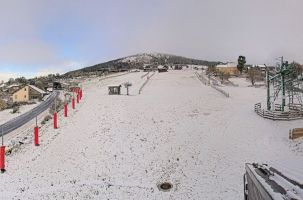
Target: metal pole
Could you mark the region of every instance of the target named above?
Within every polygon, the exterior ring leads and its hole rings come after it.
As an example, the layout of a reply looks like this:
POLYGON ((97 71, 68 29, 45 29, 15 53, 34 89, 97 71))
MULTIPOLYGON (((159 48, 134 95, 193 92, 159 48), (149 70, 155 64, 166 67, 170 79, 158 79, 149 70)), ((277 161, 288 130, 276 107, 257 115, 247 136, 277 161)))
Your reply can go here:
POLYGON ((269 73, 267 68, 266 72, 266 76, 267 88, 267 110, 270 110, 271 109, 270 100, 270 86, 269 73))
POLYGON ((56 111, 56 101, 57 97, 55 97, 55 113, 56 111))
POLYGON ((281 79, 282 93, 282 111, 284 111, 285 103, 285 73, 284 66, 285 66, 283 62, 283 55, 281 58, 281 72, 280 70, 281 75, 281 79))
POLYGON ((3 125, 1 126, 2 132, 1 131, 2 135, 1 133, 2 142, 2 147, 4 144, 3 131, 3 125))
POLYGON ((285 103, 285 83, 284 70, 281 75, 282 79, 282 111, 284 111, 285 103))

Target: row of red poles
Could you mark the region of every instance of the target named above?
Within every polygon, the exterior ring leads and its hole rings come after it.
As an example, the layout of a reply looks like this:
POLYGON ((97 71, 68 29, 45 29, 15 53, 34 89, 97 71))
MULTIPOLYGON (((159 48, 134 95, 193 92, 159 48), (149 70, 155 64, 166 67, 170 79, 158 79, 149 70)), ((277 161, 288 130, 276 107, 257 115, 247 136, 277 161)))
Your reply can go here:
MULTIPOLYGON (((2 136, 2 144, 0 148, 0 169, 3 174, 5 171, 5 147, 3 141, 3 134, 2 136)), ((72 105, 72 109, 75 109, 75 100, 74 93, 76 93, 76 100, 77 104, 79 103, 83 96, 83 90, 79 88, 73 91, 72 105)), ((37 115, 36 118, 36 125, 34 128, 34 144, 35 146, 39 146, 39 129, 37 121, 37 115)), ((58 127, 58 117, 56 109, 56 100, 55 102, 55 111, 53 117, 53 125, 54 129, 57 129, 58 127)), ((68 103, 65 103, 64 106, 64 117, 68 117, 68 103)))

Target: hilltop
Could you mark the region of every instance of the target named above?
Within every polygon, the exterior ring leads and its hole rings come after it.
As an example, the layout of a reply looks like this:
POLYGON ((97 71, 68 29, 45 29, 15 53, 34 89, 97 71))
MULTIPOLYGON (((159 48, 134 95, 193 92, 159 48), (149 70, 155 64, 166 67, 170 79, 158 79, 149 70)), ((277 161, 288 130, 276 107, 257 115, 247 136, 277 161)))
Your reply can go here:
POLYGON ((99 71, 116 70, 129 69, 142 67, 144 65, 149 65, 158 64, 165 65, 163 64, 170 65, 174 65, 179 64, 190 65, 188 64, 195 65, 204 65, 206 66, 215 65, 221 62, 213 61, 209 61, 196 59, 173 55, 160 53, 142 53, 121 58, 98 64, 73 71, 68 72, 63 75, 68 76, 76 76, 83 73, 95 72, 99 71))

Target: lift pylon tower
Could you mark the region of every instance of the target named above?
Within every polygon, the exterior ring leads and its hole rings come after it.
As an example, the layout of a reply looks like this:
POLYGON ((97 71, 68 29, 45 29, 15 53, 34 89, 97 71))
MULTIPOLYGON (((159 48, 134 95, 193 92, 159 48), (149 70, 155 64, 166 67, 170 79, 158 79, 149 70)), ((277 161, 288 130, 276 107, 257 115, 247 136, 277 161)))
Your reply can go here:
POLYGON ((272 110, 283 111, 283 112, 290 108, 294 108, 294 107, 302 109, 303 89, 303 79, 302 72, 298 73, 296 66, 294 62, 290 64, 286 61, 285 63, 282 57, 280 66, 276 70, 275 72, 266 71, 267 91, 267 110, 272 110))

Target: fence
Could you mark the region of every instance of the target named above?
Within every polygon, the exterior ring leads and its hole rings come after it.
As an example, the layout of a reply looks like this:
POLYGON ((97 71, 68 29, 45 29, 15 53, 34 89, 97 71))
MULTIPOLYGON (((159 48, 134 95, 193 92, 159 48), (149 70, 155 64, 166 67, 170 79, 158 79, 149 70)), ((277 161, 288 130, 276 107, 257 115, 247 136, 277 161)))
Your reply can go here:
POLYGON ((294 139, 298 138, 303 137, 303 128, 295 128, 290 130, 289 131, 289 139, 294 139))
POLYGON ((301 111, 296 110, 282 111, 277 110, 273 111, 269 110, 266 110, 261 107, 261 103, 258 103, 254 105, 254 111, 260 116, 264 118, 265 118, 273 120, 292 120, 303 119, 303 112, 301 111))
POLYGON ((150 72, 147 72, 147 73, 141 76, 141 79, 148 75, 150 72))
MULTIPOLYGON (((222 89, 212 84, 210 84, 211 87, 218 91, 226 97, 228 98, 229 97, 229 93, 228 93, 222 89)), ((197 73, 195 73, 197 77, 203 84, 208 85, 209 82, 208 79, 201 75, 196 72, 197 73)))
MULTIPOLYGON (((144 87, 148 82, 153 75, 154 77, 155 72, 152 72, 154 73, 149 76, 147 76, 147 78, 140 88, 138 94, 142 94, 141 93, 144 87)), ((144 75, 145 77, 148 73, 144 75)))
POLYGON ((49 97, 46 101, 42 102, 41 104, 29 111, 7 122, 1 125, 0 128, 1 133, 4 135, 16 129, 30 121, 50 107, 54 102, 57 97, 58 97, 59 93, 58 91, 54 91, 49 97))

